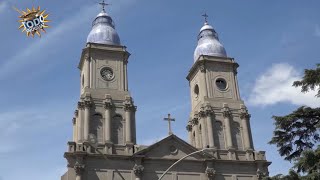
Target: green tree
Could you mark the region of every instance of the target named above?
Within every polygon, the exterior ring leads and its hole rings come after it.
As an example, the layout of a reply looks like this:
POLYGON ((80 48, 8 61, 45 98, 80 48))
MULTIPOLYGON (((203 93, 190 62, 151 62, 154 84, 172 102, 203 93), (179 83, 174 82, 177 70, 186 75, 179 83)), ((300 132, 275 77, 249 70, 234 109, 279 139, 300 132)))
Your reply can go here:
MULTIPOLYGON (((303 106, 298 108, 290 114, 283 116, 273 116, 275 127, 274 134, 269 144, 273 144, 277 146, 279 154, 285 158, 285 160, 294 161, 294 168, 298 171, 290 170, 288 175, 285 176, 281 174, 270 178, 267 180, 293 180, 297 179, 306 180, 320 180, 320 146, 314 150, 314 146, 320 143, 320 108, 314 108, 303 106), (299 175, 300 172, 305 173, 304 177, 299 175)), ((320 97, 320 64, 317 64, 316 69, 305 69, 303 77, 301 81, 295 81, 292 86, 301 87, 301 92, 305 93, 311 90, 317 91, 316 97, 320 97)))

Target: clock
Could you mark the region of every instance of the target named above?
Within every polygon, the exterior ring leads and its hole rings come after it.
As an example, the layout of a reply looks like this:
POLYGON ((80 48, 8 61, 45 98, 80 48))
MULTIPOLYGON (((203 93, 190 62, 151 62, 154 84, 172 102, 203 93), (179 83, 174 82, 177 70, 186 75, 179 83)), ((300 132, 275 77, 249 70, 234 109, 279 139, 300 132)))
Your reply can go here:
POLYGON ((103 79, 107 81, 111 81, 114 77, 114 74, 112 69, 108 67, 105 67, 101 69, 100 74, 103 79))

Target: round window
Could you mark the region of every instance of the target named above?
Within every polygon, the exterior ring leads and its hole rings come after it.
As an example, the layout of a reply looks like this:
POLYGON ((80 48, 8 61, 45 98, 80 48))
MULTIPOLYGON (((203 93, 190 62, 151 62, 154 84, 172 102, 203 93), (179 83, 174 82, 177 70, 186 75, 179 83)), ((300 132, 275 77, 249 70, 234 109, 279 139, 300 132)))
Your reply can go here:
POLYGON ((224 90, 227 88, 227 84, 225 80, 221 78, 218 78, 216 81, 216 86, 219 88, 217 89, 224 90))
POLYGON ((199 96, 199 87, 197 83, 194 88, 194 92, 196 98, 197 97, 199 96))
POLYGON ((105 68, 102 68, 100 72, 101 76, 104 80, 109 81, 113 79, 114 78, 114 74, 112 69, 108 67, 103 67, 105 68))

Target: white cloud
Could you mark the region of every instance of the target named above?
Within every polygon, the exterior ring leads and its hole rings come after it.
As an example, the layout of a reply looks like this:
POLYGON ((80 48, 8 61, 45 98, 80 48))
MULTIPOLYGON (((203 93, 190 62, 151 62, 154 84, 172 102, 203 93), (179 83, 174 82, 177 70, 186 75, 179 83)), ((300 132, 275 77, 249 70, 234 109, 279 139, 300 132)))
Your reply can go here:
POLYGON ((312 107, 316 107, 320 106, 320 101, 315 97, 316 91, 311 91, 307 93, 302 93, 300 88, 296 88, 292 86, 293 82, 297 80, 301 80, 302 76, 294 67, 288 64, 275 64, 270 68, 263 74, 259 77, 257 79, 254 86, 248 101, 250 104, 258 106, 261 105, 273 105, 282 102, 287 102, 296 105, 306 105, 312 107))

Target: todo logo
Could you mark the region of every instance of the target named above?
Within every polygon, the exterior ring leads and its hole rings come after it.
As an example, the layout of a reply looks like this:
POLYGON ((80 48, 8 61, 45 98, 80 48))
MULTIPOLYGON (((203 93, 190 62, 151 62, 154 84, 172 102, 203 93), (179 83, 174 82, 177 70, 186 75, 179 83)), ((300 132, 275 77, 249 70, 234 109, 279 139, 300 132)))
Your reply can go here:
POLYGON ((19 21, 21 24, 19 28, 20 29, 22 29, 22 32, 26 32, 26 35, 29 36, 31 35, 33 38, 36 33, 40 38, 41 36, 41 30, 42 32, 46 32, 44 29, 49 27, 46 23, 50 21, 46 18, 50 15, 48 14, 44 14, 45 12, 45 10, 40 11, 40 7, 39 5, 37 9, 36 10, 33 6, 31 10, 27 8, 26 11, 21 11, 15 8, 15 10, 21 14, 22 15, 18 17, 21 18, 19 21))

